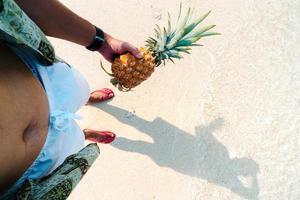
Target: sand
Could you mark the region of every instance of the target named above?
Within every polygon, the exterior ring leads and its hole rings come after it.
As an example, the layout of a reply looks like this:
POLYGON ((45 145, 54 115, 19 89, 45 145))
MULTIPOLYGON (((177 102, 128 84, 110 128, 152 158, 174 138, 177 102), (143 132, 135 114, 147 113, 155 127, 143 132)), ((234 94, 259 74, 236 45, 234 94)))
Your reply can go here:
MULTIPOLYGON (((244 0, 228 0, 202 1, 191 0, 182 2, 195 8, 195 14, 200 15, 209 10, 214 10, 204 24, 217 24, 216 30, 223 35, 202 39, 203 47, 193 49, 192 54, 174 65, 170 63, 156 70, 152 77, 131 92, 123 93, 116 90, 116 97, 109 102, 84 108, 79 112, 85 119, 79 123, 83 127, 114 131, 118 137, 112 145, 99 145, 101 154, 84 178, 70 196, 68 200, 141 200, 218 200, 247 199, 277 200, 286 199, 295 200, 300 198, 300 158, 299 154, 300 138, 300 11, 300 0, 272 1, 244 0)), ((165 24, 168 10, 175 19, 178 11, 180 1, 169 0, 157 1, 152 0, 98 1, 62 0, 68 7, 114 36, 132 43, 137 46, 141 46, 147 36, 152 36, 154 24, 165 24)), ((87 78, 92 90, 110 86, 109 78, 99 67, 100 56, 96 53, 90 53, 78 45, 51 38, 56 48, 57 54, 71 63, 87 78)), ((109 64, 105 62, 105 66, 109 68, 109 64)))

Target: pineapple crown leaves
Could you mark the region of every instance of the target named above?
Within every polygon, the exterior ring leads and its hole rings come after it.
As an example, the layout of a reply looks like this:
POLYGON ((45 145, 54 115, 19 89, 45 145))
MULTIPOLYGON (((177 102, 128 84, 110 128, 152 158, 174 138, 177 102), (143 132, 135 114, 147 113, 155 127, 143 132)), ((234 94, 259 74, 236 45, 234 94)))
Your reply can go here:
POLYGON ((177 20, 176 26, 172 29, 170 13, 168 13, 168 22, 167 27, 162 28, 156 24, 155 33, 155 37, 151 37, 146 40, 146 46, 153 54, 156 59, 156 66, 160 65, 162 62, 165 63, 165 60, 169 60, 173 62, 172 58, 176 58, 179 59, 183 57, 179 53, 187 53, 191 50, 190 46, 203 46, 203 45, 195 43, 203 37, 216 35, 220 35, 220 33, 212 32, 208 31, 215 27, 215 25, 210 25, 202 27, 197 29, 198 25, 211 13, 211 10, 191 23, 193 10, 189 8, 185 16, 182 18, 182 4, 180 4, 179 14, 177 20))

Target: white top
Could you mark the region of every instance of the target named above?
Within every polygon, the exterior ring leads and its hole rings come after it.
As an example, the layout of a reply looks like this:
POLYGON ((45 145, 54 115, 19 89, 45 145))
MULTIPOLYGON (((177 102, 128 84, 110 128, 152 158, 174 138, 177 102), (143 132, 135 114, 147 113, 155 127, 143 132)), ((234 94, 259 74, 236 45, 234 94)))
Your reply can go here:
POLYGON ((44 88, 48 98, 49 108, 49 121, 48 134, 44 145, 41 151, 35 160, 22 176, 10 189, 3 197, 7 197, 19 189, 26 179, 35 179, 43 177, 51 173, 56 168, 70 155, 76 153, 84 147, 84 134, 75 121, 75 119, 80 119, 81 117, 75 114, 79 108, 85 105, 89 98, 90 94, 90 89, 87 82, 81 74, 77 70, 65 63, 61 62, 54 63, 52 66, 47 67, 40 65, 38 61, 32 55, 18 47, 9 46, 21 59, 25 63, 35 76, 41 83, 44 88))

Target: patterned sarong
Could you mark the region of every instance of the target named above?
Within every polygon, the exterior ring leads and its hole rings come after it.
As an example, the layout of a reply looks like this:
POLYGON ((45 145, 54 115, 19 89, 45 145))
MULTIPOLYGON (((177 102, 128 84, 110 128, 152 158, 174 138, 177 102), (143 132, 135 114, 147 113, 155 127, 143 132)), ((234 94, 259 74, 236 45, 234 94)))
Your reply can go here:
POLYGON ((41 200, 39 199, 48 200, 65 200, 69 196, 71 192, 76 186, 85 174, 96 159, 100 153, 99 148, 96 143, 91 143, 84 148, 76 154, 74 154, 66 158, 64 162, 56 169, 52 173, 47 176, 37 180, 27 180, 22 187, 17 193, 13 199, 32 200, 41 200))

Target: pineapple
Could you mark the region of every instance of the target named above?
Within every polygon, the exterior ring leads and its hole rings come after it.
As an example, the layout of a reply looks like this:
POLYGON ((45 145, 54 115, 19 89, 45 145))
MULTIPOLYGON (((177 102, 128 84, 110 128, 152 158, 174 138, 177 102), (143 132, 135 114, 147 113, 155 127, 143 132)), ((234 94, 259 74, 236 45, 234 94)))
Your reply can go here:
POLYGON ((149 77, 154 71, 154 69, 163 63, 164 65, 167 60, 174 62, 173 58, 182 59, 181 53, 188 53, 189 55, 192 46, 203 46, 195 43, 203 37, 215 35, 219 35, 219 33, 207 32, 216 26, 215 25, 211 25, 196 29, 196 28, 210 13, 210 11, 191 23, 192 10, 189 8, 184 18, 181 18, 181 13, 182 7, 180 4, 180 9, 176 27, 172 31, 170 16, 168 12, 168 26, 161 28, 157 25, 155 29, 155 37, 150 37, 146 42, 145 47, 138 48, 143 56, 143 59, 138 59, 129 53, 127 53, 115 59, 111 66, 112 74, 108 73, 103 67, 101 62, 101 66, 105 71, 105 72, 112 76, 111 83, 119 88, 119 90, 128 91, 138 85, 149 77))

